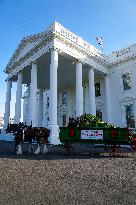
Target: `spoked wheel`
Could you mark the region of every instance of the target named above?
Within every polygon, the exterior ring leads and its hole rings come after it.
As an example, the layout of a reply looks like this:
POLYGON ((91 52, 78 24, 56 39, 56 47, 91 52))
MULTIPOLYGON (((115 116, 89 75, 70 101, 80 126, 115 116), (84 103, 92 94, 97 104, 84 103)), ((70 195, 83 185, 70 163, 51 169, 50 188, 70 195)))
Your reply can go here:
POLYGON ((123 153, 121 149, 121 146, 116 144, 110 144, 112 145, 108 145, 105 151, 106 152, 111 156, 115 157, 119 157, 122 156, 123 153))
POLYGON ((136 133, 133 132, 129 130, 129 144, 132 148, 136 150, 136 133))
POLYGON ((129 137, 129 143, 132 148, 136 150, 136 136, 134 137, 129 137))
POLYGON ((117 154, 117 148, 116 144, 112 144, 110 147, 110 155, 112 156, 116 156, 117 154))
POLYGON ((68 144, 64 144, 63 148, 64 146, 64 154, 66 155, 70 155, 72 150, 72 146, 71 145, 67 143, 68 144))

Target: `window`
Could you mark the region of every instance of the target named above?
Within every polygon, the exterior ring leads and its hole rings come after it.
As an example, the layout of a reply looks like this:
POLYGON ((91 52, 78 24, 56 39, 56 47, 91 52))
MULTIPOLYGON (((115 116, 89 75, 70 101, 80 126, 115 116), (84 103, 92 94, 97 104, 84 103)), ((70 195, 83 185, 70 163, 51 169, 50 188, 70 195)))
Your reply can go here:
POLYGON ((62 94, 62 104, 66 104, 67 102, 67 94, 68 93, 64 92, 62 94))
POLYGON ((101 96, 100 89, 100 83, 96 83, 95 86, 95 97, 101 96))
POLYGON ((62 117, 62 126, 65 127, 66 127, 66 114, 63 114, 62 117))
POLYGON ((126 119, 127 127, 130 128, 135 128, 135 124, 134 115, 133 105, 128 105, 130 106, 126 106, 126 119))
POLYGON ((127 90, 131 89, 131 83, 130 74, 128 73, 124 74, 122 76, 123 81, 123 85, 124 91, 127 90))
POLYGON ((101 110, 97 109, 96 112, 96 117, 98 117, 101 121, 102 119, 102 114, 101 110))
POLYGON ((49 108, 49 97, 47 97, 47 108, 49 108))

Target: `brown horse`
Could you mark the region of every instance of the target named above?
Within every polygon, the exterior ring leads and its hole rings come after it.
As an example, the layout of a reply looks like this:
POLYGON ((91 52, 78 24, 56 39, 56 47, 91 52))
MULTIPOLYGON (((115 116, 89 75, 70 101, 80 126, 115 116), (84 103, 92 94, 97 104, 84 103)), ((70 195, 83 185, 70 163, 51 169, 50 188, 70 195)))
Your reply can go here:
POLYGON ((29 153, 33 152, 32 143, 34 141, 36 141, 38 145, 38 146, 34 154, 38 154, 42 151, 43 153, 47 153, 49 151, 49 147, 47 147, 48 142, 48 138, 50 134, 50 130, 46 128, 38 128, 36 127, 32 128, 32 126, 25 126, 22 124, 17 125, 15 124, 9 124, 7 128, 6 132, 12 132, 14 134, 15 138, 15 149, 17 154, 22 154, 22 149, 21 142, 29 142, 29 153), (43 150, 41 150, 41 146, 43 145, 43 150))

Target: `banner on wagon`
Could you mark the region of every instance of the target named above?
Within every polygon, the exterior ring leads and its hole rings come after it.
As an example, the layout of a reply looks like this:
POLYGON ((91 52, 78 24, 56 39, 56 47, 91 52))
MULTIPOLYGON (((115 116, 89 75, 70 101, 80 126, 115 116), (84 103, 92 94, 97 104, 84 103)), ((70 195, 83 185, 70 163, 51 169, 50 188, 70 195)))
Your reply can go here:
POLYGON ((96 140, 102 140, 103 138, 103 130, 81 130, 81 139, 85 139, 96 140))

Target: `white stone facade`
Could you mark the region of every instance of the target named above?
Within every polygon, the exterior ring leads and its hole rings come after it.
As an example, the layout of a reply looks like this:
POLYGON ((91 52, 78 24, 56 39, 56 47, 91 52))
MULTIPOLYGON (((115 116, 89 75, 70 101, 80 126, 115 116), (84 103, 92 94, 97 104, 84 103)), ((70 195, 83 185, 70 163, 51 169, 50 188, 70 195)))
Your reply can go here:
POLYGON ((27 124, 32 124, 32 126, 43 126, 51 128, 51 137, 50 142, 54 144, 58 144, 59 126, 66 126, 69 120, 69 117, 75 117, 87 113, 100 116, 105 121, 122 127, 125 126, 135 127, 136 117, 136 94, 135 90, 136 86, 136 44, 133 45, 120 51, 113 52, 111 55, 107 56, 103 54, 93 46, 85 41, 80 37, 72 33, 57 22, 55 22, 44 32, 29 36, 23 39, 20 43, 13 56, 4 71, 8 74, 4 121, 4 125, 6 128, 10 115, 10 106, 12 82, 17 82, 17 88, 15 112, 15 122, 19 124, 21 113, 22 84, 26 84, 28 89, 24 96, 23 121, 27 124))

